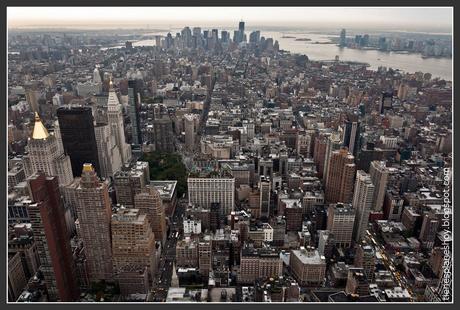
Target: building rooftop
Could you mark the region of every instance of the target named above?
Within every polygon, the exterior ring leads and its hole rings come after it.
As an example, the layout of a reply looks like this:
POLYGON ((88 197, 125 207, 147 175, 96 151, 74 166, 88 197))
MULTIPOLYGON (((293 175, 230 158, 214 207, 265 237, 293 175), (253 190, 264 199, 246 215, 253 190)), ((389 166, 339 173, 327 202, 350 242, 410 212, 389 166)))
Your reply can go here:
POLYGON ((407 289, 403 289, 402 287, 395 287, 392 289, 385 289, 384 291, 386 296, 391 299, 407 298, 411 298, 411 296, 407 289))
POLYGON ((187 288, 181 287, 177 288, 173 287, 169 287, 167 295, 166 302, 185 302, 206 301, 207 299, 208 293, 208 289, 201 289, 191 290, 187 288))
POLYGON ((177 181, 171 180, 153 180, 155 181, 150 181, 150 185, 156 188, 160 194, 161 199, 172 199, 173 195, 174 195, 177 184, 177 181))
POLYGON ((314 264, 325 264, 325 257, 319 254, 318 250, 310 248, 306 248, 302 247, 298 250, 292 250, 291 255, 295 255, 303 264, 309 264, 307 265, 314 264))

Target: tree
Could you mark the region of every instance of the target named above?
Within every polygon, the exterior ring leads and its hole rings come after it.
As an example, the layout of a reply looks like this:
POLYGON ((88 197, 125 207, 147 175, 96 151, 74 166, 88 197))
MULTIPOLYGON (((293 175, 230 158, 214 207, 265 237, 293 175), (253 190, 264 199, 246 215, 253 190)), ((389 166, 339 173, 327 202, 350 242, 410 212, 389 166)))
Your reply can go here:
POLYGON ((176 153, 169 153, 153 152, 151 153, 146 153, 142 158, 143 161, 147 161, 149 163, 150 173, 150 178, 153 180, 177 180, 177 193, 180 198, 186 192, 187 188, 187 171, 183 163, 180 155, 176 153))

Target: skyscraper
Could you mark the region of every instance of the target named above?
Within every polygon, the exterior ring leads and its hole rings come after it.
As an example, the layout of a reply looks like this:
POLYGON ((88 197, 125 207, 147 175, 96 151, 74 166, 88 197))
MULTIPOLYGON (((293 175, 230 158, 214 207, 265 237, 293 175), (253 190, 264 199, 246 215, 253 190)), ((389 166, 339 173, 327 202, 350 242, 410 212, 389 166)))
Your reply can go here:
POLYGON ((97 143, 95 135, 94 124, 91 107, 75 106, 71 107, 62 107, 58 108, 57 113, 62 141, 65 152, 70 156, 73 176, 77 177, 81 175, 81 168, 84 163, 91 163, 97 172, 100 173, 100 168, 98 154, 97 143))
POLYGON ((339 150, 332 152, 332 155, 329 161, 329 166, 326 184, 326 190, 325 197, 327 202, 333 203, 340 202, 347 203, 351 202, 353 192, 353 183, 355 171, 354 157, 350 154, 346 148, 343 148, 339 150))
POLYGON ((27 90, 26 88, 25 94, 26 100, 30 107, 30 110, 34 112, 39 112, 39 101, 42 95, 41 92, 32 88, 28 88, 27 90))
POLYGON ((79 295, 70 242, 70 234, 67 228, 65 220, 65 209, 61 201, 57 177, 48 177, 42 172, 32 176, 28 181, 31 197, 35 203, 30 205, 28 210, 34 233, 34 238, 37 243, 37 248, 41 264, 40 268, 43 273, 50 301, 74 301, 78 300, 79 295))
POLYGON ((228 43, 230 39, 230 33, 227 31, 223 30, 222 32, 221 30, 221 42, 224 43, 228 43))
POLYGON ((325 162, 327 145, 327 136, 323 134, 319 134, 319 135, 315 137, 314 144, 313 158, 318 170, 318 177, 324 179, 325 182, 326 176, 324 173, 325 162))
POLYGON ((347 120, 345 124, 345 129, 344 133, 343 146, 348 147, 350 153, 354 156, 356 156, 359 147, 360 129, 360 122, 347 120))
POLYGON ((122 273, 124 268, 128 266, 132 268, 136 267, 142 270, 147 267, 151 276, 155 273, 155 237, 146 214, 141 214, 140 209, 127 209, 123 207, 117 210, 113 215, 111 220, 112 236, 113 262, 114 274, 122 273))
POLYGON ((329 134, 326 139, 326 144, 324 156, 323 176, 324 184, 327 184, 328 180, 329 170, 331 161, 331 157, 333 152, 340 149, 342 145, 340 134, 336 132, 332 132, 334 133, 329 134))
POLYGON ((339 203, 337 204, 331 204, 328 209, 327 214, 327 230, 333 234, 336 245, 340 247, 349 247, 352 240, 355 217, 356 216, 355 211, 350 204, 343 204, 339 203))
POLYGON ((80 182, 76 188, 78 221, 80 236, 84 243, 87 262, 88 273, 90 281, 111 280, 113 276, 111 237, 111 216, 112 214, 107 182, 101 182, 97 176, 92 165, 88 163, 83 165, 83 170, 81 176, 80 182))
POLYGON ((134 207, 134 199, 135 195, 141 192, 150 182, 149 169, 148 163, 139 161, 134 165, 127 168, 125 167, 121 170, 115 173, 113 177, 113 182, 116 192, 117 204, 120 204, 126 207, 134 207))
POLYGON ((93 72, 93 83, 102 83, 102 81, 100 73, 98 69, 98 67, 96 67, 93 72))
POLYGON ((344 29, 342 29, 340 33, 340 41, 339 46, 341 47, 345 47, 346 45, 346 30, 344 29))
POLYGON ((56 119, 54 122, 54 124, 53 133, 57 140, 58 150, 58 152, 63 153, 64 153, 64 149, 63 145, 62 138, 59 125, 59 121, 56 119))
POLYGON ((140 129, 139 112, 140 98, 140 94, 138 89, 136 80, 128 80, 128 89, 129 111, 132 129, 132 143, 136 145, 142 145, 142 134, 140 129))
POLYGON ((198 245, 198 258, 199 262, 198 262, 200 274, 205 277, 209 276, 209 271, 213 270, 212 269, 212 241, 209 235, 205 236, 204 240, 200 241, 198 245))
POLYGON ((234 42, 239 43, 243 42, 244 39, 245 23, 244 21, 240 21, 239 23, 238 30, 234 32, 234 42))
POLYGON ((363 268, 364 273, 366 277, 369 281, 374 281, 375 265, 375 257, 376 253, 373 246, 365 243, 362 243, 358 245, 356 252, 354 261, 354 265, 357 267, 363 268))
POLYGON ((46 176, 57 176, 60 187, 71 183, 73 179, 71 161, 70 157, 63 152, 60 142, 56 136, 48 133, 41 120, 37 112, 35 114, 35 125, 31 136, 28 140, 27 149, 28 153, 25 157, 26 165, 26 175, 29 176, 39 171, 44 172, 46 176))
POLYGON ((378 110, 380 114, 384 114, 385 110, 387 109, 391 109, 393 104, 393 93, 389 92, 382 92, 380 101, 379 102, 379 106, 378 110))
POLYGON ((260 216, 264 216, 268 218, 270 214, 270 198, 271 186, 270 181, 267 177, 262 176, 259 183, 260 197, 260 216))
POLYGON ((123 164, 129 163, 131 159, 131 146, 126 143, 124 129, 123 121, 122 108, 117 96, 113 88, 113 84, 111 80, 107 107, 108 105, 107 117, 108 115, 108 122, 110 126, 111 130, 111 134, 115 136, 115 140, 120 152, 123 164))
POLYGON ((115 136, 110 134, 110 128, 108 124, 97 124, 95 127, 95 136, 97 144, 98 153, 98 157, 100 165, 100 176, 106 178, 112 177, 115 173, 121 169, 122 164, 121 155, 119 149, 115 143, 115 136))
POLYGON ((255 43, 253 44, 259 43, 260 39, 260 31, 254 31, 250 33, 249 40, 250 43, 255 43))
POLYGON ((163 206, 162 201, 160 194, 157 189, 152 186, 148 186, 139 193, 135 195, 134 200, 135 209, 139 209, 140 214, 146 214, 150 224, 152 230, 155 234, 155 238, 163 243, 166 241, 167 234, 167 230, 165 216, 165 210, 163 206))
POLYGON ((218 39, 218 29, 212 29, 212 38, 217 41, 218 39))
POLYGON ((199 115, 193 114, 186 114, 185 116, 184 114, 185 130, 185 144, 186 148, 190 151, 192 151, 195 149, 196 137, 196 124, 198 116, 199 115))
POLYGON ((201 27, 193 27, 192 29, 192 33, 193 35, 198 37, 201 36, 201 27))
POLYGON ((387 185, 389 172, 386 166, 384 161, 372 161, 369 172, 370 176, 375 187, 374 196, 373 200, 374 202, 372 210, 376 211, 381 211, 385 196, 387 185))
POLYGON ((162 115, 161 117, 157 118, 153 121, 154 133, 153 142, 155 145, 155 150, 161 152, 174 152, 175 148, 174 140, 173 125, 171 118, 167 115, 162 115))
POLYGON ((218 177, 214 178, 188 178, 187 182, 188 184, 188 193, 189 203, 209 209, 212 203, 220 203, 220 215, 229 215, 234 209, 234 194, 235 190, 234 186, 235 180, 233 177, 218 177))
POLYGON ((352 206, 356 209, 356 218, 354 232, 354 240, 357 242, 361 241, 364 236, 368 226, 370 210, 371 210, 373 204, 374 192, 374 186, 371 179, 370 175, 359 169, 357 172, 352 206))
POLYGON ((433 247, 436 236, 440 223, 439 218, 438 220, 437 216, 433 213, 430 212, 423 215, 423 220, 421 229, 419 235, 419 239, 422 243, 423 248, 428 249, 432 248, 433 247))

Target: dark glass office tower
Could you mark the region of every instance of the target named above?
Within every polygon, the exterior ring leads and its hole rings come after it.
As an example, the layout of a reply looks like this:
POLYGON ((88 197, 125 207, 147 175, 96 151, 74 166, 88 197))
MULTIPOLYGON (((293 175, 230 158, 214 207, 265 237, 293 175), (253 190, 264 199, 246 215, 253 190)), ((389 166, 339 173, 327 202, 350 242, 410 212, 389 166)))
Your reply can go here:
POLYGON ((229 32, 224 30, 221 33, 221 42, 223 43, 227 43, 231 40, 229 40, 230 36, 229 32))
POLYGON ((140 94, 138 84, 136 80, 128 80, 128 88, 129 110, 132 129, 132 144, 137 145, 142 145, 142 137, 140 129, 139 112, 140 98, 140 94))
POLYGON ((245 29, 245 23, 244 21, 240 21, 239 24, 239 31, 242 33, 244 33, 245 29))
POLYGON ((239 28, 237 34, 237 38, 236 42, 239 43, 243 42, 244 38, 245 25, 244 21, 240 21, 239 24, 239 28))
POLYGON ((70 156, 73 176, 78 178, 81 174, 81 167, 86 163, 91 163, 99 175, 100 171, 97 146, 94 128, 94 121, 91 108, 82 106, 73 106, 69 107, 60 107, 57 111, 58 120, 64 149, 65 153, 70 156))
POLYGON ((340 42, 339 46, 341 47, 345 47, 346 45, 346 30, 344 29, 342 29, 340 35, 340 42))

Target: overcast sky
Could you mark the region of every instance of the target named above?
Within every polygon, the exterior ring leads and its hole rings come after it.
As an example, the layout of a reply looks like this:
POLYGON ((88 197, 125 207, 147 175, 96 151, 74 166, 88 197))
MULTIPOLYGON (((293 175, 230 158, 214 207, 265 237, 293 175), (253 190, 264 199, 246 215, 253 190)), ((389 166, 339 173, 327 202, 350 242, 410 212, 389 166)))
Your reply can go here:
POLYGON ((8 27, 52 26, 109 27, 115 26, 124 27, 138 25, 142 27, 149 26, 166 26, 170 25, 191 26, 198 25, 235 26, 240 19, 244 20, 247 26, 293 26, 326 27, 343 27, 396 28, 429 31, 450 31, 452 27, 452 8, 415 8, 411 7, 377 8, 301 7, 7 7, 8 27))

